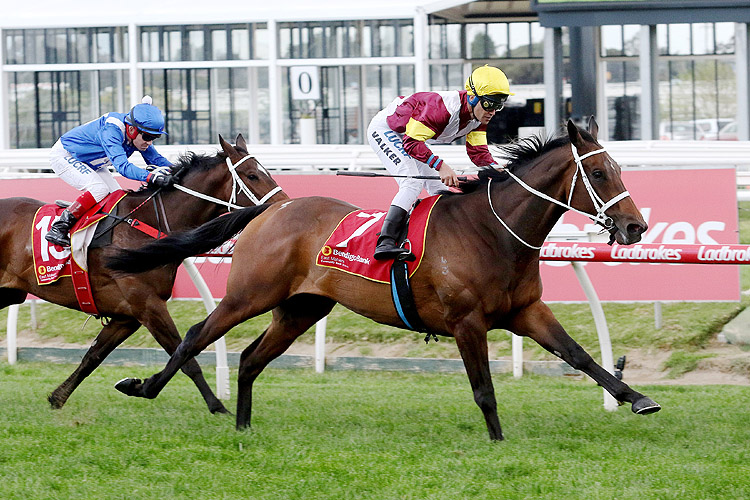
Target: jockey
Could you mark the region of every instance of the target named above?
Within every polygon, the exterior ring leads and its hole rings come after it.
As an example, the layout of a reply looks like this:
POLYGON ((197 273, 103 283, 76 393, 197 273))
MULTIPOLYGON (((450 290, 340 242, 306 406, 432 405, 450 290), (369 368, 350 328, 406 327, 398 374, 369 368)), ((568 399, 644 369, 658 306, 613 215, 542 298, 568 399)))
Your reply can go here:
POLYGON ((134 180, 143 181, 158 187, 169 187, 173 182, 170 169, 171 163, 157 152, 152 143, 165 133, 165 122, 160 110, 152 104, 151 96, 145 96, 141 103, 132 108, 128 114, 111 112, 67 132, 53 146, 50 157, 52 169, 63 180, 83 193, 70 205, 52 225, 45 238, 60 247, 70 247, 69 231, 79 218, 110 193, 121 188, 107 167, 113 166, 123 176, 134 180), (138 149, 150 168, 144 169, 131 163, 127 160, 138 149))
POLYGON ((397 258, 411 260, 415 258, 408 249, 397 246, 399 237, 406 226, 408 214, 423 188, 432 196, 443 189, 443 185, 450 187, 458 187, 458 178, 453 169, 431 151, 426 143, 449 143, 465 135, 467 155, 476 166, 498 166, 487 149, 486 126, 497 111, 501 111, 510 93, 508 78, 500 69, 486 65, 474 70, 466 82, 464 91, 419 92, 406 97, 399 97, 374 117, 368 128, 368 141, 390 174, 409 177, 396 179, 399 189, 391 204, 385 217, 374 255, 374 259, 383 260, 397 258), (439 173, 439 180, 420 180, 412 176, 434 176, 433 169, 439 173))

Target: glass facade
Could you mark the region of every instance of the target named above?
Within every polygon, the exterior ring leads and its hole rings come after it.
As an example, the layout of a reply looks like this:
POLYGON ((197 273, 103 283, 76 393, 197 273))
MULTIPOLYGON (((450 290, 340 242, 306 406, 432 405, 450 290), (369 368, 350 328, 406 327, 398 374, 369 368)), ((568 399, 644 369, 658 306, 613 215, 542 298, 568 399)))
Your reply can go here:
MULTIPOLYGON (((9 146, 15 148, 49 148, 64 131, 109 111, 126 111, 136 99, 132 81, 165 112, 169 136, 162 141, 177 144, 211 144, 219 134, 229 138, 241 133, 254 143, 299 143, 299 119, 315 117, 315 142, 331 144, 362 144, 369 119, 397 96, 416 92, 415 32, 413 19, 287 22, 276 23, 276 33, 270 34, 267 22, 168 26, 138 26, 133 34, 128 27, 4 29, 2 59, 8 98, 9 146), (320 97, 315 100, 296 99, 290 80, 290 67, 312 65, 319 79, 320 97), (271 117, 278 108, 283 114, 276 133, 271 117)), ((490 126, 491 140, 505 141, 519 134, 519 128, 544 126, 544 30, 536 21, 521 20, 502 22, 456 22, 430 15, 427 27, 426 87, 430 90, 461 89, 470 70, 485 63, 504 69, 516 94, 490 126)), ((668 24, 657 26, 661 139, 722 139, 720 129, 734 119, 737 92, 733 23, 668 24)), ((610 140, 640 139, 639 25, 603 26, 599 30, 599 63, 602 77, 610 140)), ((567 29, 563 28, 563 100, 570 96, 567 29)))
MULTIPOLYGON (((735 120, 737 96, 737 84, 734 56, 734 23, 665 24, 657 26, 659 114, 659 138, 663 140, 720 140, 736 138, 735 134, 723 134, 720 130, 735 120)), ((624 26, 604 26, 600 28, 602 62, 606 79, 605 88, 609 126, 609 139, 616 140, 640 139, 640 93, 641 89, 639 59, 640 47, 639 38, 640 26, 628 25, 624 26)))
MULTIPOLYGON (((503 112, 496 115, 488 127, 488 139, 494 142, 506 142, 515 137, 527 127, 532 131, 544 125, 544 70, 543 57, 544 29, 536 22, 523 21, 483 23, 450 23, 437 21, 430 26, 430 86, 432 90, 463 89, 467 76, 471 70, 484 64, 494 65, 503 70, 508 76, 512 91, 517 95, 510 98, 503 112)), ((567 35, 563 39, 565 53, 567 53, 567 35)), ((570 92, 567 86, 564 91, 570 92)))

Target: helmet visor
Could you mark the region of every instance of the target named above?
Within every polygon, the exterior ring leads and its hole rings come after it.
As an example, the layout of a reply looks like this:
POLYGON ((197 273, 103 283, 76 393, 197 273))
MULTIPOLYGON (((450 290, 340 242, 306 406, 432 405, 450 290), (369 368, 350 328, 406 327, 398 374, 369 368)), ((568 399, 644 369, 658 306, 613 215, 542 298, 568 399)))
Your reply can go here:
POLYGON ((480 101, 483 109, 487 111, 492 111, 490 110, 498 111, 502 110, 508 98, 508 94, 493 94, 489 95, 479 96, 480 101))

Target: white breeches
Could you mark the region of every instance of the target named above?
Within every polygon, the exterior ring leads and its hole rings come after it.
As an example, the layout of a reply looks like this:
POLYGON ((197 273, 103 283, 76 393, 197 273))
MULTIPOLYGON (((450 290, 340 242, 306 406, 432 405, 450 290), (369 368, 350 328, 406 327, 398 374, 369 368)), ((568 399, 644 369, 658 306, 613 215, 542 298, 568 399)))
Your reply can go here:
POLYGON ((367 136, 370 145, 380 160, 391 175, 403 175, 414 176, 419 175, 436 177, 435 181, 410 178, 396 178, 399 188, 398 192, 391 203, 407 211, 411 210, 414 203, 424 188, 430 196, 448 188, 439 179, 439 173, 422 162, 417 161, 406 153, 403 148, 403 135, 392 131, 388 126, 386 118, 392 111, 387 108, 375 116, 368 127, 367 136))
POLYGON ((110 193, 121 188, 107 167, 103 166, 98 170, 93 169, 85 163, 75 158, 72 154, 65 150, 59 139, 51 150, 50 161, 53 171, 64 181, 78 190, 90 192, 98 203, 110 193))

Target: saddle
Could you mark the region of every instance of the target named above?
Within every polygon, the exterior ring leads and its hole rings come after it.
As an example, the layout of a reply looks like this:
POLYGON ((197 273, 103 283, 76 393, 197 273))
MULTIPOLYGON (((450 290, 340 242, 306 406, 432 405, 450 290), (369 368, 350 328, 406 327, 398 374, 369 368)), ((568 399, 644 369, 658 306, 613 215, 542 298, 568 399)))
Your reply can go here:
MULTIPOLYGON (((89 249, 102 247, 111 243, 112 226, 118 222, 117 206, 127 193, 123 190, 117 190, 95 205, 78 220, 71 230, 71 247, 62 250, 46 241, 45 236, 54 221, 70 203, 59 199, 52 204, 43 205, 36 213, 32 222, 32 244, 34 265, 37 283, 43 285, 54 283, 62 277, 71 277, 76 297, 82 311, 98 317, 99 314, 95 304, 89 281, 87 259, 89 249)), ((166 235, 148 225, 136 220, 127 220, 128 224, 155 237, 166 235)))
POLYGON ((426 231, 433 208, 439 199, 439 195, 425 198, 413 209, 408 225, 407 233, 402 241, 417 258, 413 261, 394 260, 375 260, 372 256, 386 212, 379 210, 357 210, 348 214, 340 221, 319 252, 315 264, 322 267, 329 267, 370 280, 391 285, 391 293, 396 311, 407 328, 418 331, 426 331, 414 304, 408 279, 418 268, 421 263, 426 243, 426 231))

